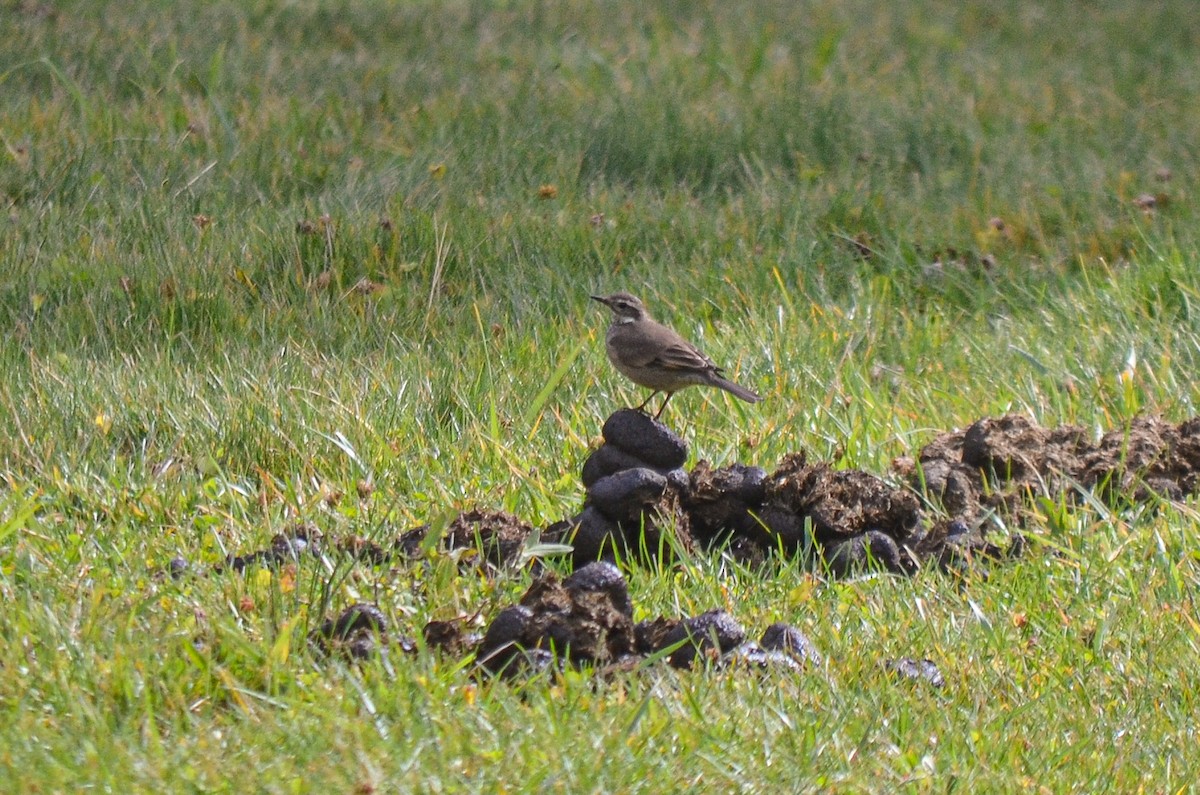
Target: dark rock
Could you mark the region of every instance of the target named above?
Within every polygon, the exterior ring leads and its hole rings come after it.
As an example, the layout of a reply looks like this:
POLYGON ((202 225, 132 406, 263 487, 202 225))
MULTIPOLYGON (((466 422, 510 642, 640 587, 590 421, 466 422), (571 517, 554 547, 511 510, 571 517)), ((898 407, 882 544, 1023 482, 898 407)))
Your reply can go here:
POLYGON ((783 550, 793 553, 811 545, 813 541, 802 517, 782 507, 769 504, 759 511, 758 520, 763 539, 770 548, 776 549, 782 546, 783 550))
POLYGON ((167 570, 171 578, 178 579, 189 573, 191 567, 189 562, 184 558, 180 556, 176 556, 171 559, 168 565, 167 570))
POLYGON ((343 639, 349 637, 353 633, 365 630, 372 632, 385 633, 388 629, 388 622, 386 617, 376 604, 368 603, 357 603, 345 609, 333 624, 328 636, 334 638, 343 639))
POLYGON ((635 638, 635 649, 638 654, 650 655, 666 648, 670 644, 665 640, 682 622, 681 620, 662 617, 646 620, 637 623, 634 628, 635 638))
POLYGON ((836 576, 844 576, 874 569, 899 574, 912 574, 916 569, 916 563, 908 552, 900 547, 893 538, 885 533, 873 530, 828 546, 825 553, 830 572, 836 576))
POLYGON ((592 592, 602 593, 610 600, 613 606, 624 615, 631 619, 633 612, 632 601, 629 594, 627 581, 619 569, 609 561, 592 562, 578 569, 564 580, 563 585, 567 591, 577 598, 582 594, 592 592))
POLYGON ((427 647, 453 656, 460 656, 464 655, 481 644, 483 637, 481 633, 467 630, 462 620, 435 620, 427 623, 423 629, 422 635, 427 647))
POLYGON ((572 558, 574 567, 579 567, 601 559, 611 559, 619 552, 624 553, 626 547, 624 537, 619 527, 596 508, 588 506, 571 521, 574 529, 566 533, 563 540, 574 547, 572 558))
POLYGON ((750 506, 757 506, 765 499, 768 475, 763 468, 736 463, 714 470, 707 461, 699 461, 690 476, 690 486, 693 496, 698 499, 709 500, 724 498, 732 498, 750 506))
POLYGON ((482 665, 492 671, 497 673, 503 670, 511 659, 519 652, 521 644, 527 636, 528 630, 533 618, 533 610, 522 605, 513 605, 502 610, 493 620, 486 631, 477 653, 477 658, 482 665))
POLYGON ((309 642, 326 655, 337 653, 352 660, 364 660, 375 656, 388 645, 388 621, 377 605, 369 603, 358 603, 348 607, 335 619, 327 619, 309 635, 309 642))
POLYGON ((884 661, 884 668, 899 678, 917 681, 924 681, 938 688, 944 687, 944 679, 940 671, 934 662, 928 659, 918 660, 909 656, 895 660, 884 661))
POLYGON ((624 470, 648 467, 648 463, 635 456, 625 452, 611 444, 603 444, 586 459, 581 471, 581 480, 584 487, 589 488, 600 479, 624 470))
POLYGON ((698 657, 714 660, 742 643, 745 639, 745 631, 731 615, 723 611, 713 610, 683 621, 666 634, 662 641, 667 648, 679 643, 683 644, 669 655, 668 660, 673 667, 690 668, 698 657))
POLYGON ((602 431, 604 439, 610 444, 658 469, 669 470, 682 466, 687 459, 687 447, 685 442, 665 425, 642 412, 631 409, 624 409, 613 413, 604 424, 602 431))
POLYGON ((899 541, 908 541, 918 530, 922 514, 918 498, 909 490, 892 488, 880 479, 859 470, 835 470, 825 463, 809 465, 803 453, 786 456, 775 472, 770 476, 764 510, 771 506, 782 508, 802 518, 810 520, 817 542, 830 545, 839 539, 858 535, 869 530, 879 530, 899 541))
POLYGON ((719 661, 722 665, 733 667, 746 667, 764 670, 781 670, 800 674, 804 669, 800 662, 788 654, 777 650, 764 649, 758 644, 747 642, 736 647, 722 656, 719 661))
POLYGON ((787 654, 800 663, 811 663, 818 666, 823 665, 823 657, 812 642, 796 627, 781 622, 773 624, 766 629, 759 643, 763 649, 787 654))
POLYGON ((596 481, 588 491, 589 504, 594 506, 610 519, 619 522, 629 522, 636 519, 644 511, 662 496, 667 486, 666 479, 660 474, 649 468, 641 467, 622 471, 596 481))

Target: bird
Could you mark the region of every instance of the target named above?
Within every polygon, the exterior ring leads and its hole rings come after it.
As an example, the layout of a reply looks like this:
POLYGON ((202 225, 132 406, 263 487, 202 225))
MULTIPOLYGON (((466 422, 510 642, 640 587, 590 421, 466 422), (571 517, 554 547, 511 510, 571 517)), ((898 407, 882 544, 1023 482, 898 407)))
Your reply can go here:
POLYGON ((672 395, 684 387, 695 385, 715 386, 749 403, 757 403, 762 399, 758 394, 725 378, 720 368, 694 345, 670 328, 656 321, 648 314, 642 301, 628 292, 619 292, 606 296, 591 295, 592 299, 608 307, 613 312, 613 319, 606 333, 605 344, 608 357, 617 370, 636 384, 654 390, 636 410, 643 411, 652 398, 660 392, 666 392, 666 396, 654 418, 660 417, 672 395))

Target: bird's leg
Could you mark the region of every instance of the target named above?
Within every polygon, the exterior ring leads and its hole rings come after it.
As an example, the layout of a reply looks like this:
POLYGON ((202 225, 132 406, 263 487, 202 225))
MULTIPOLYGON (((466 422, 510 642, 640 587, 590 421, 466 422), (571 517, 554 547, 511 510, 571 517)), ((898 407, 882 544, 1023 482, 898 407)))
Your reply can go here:
POLYGON ((658 394, 662 390, 656 390, 650 394, 643 403, 637 406, 635 410, 640 411, 645 411, 645 406, 649 403, 652 398, 658 394))
POLYGON ((659 418, 665 409, 667 404, 674 393, 675 392, 667 392, 666 396, 660 408, 653 418, 656 420, 659 418))

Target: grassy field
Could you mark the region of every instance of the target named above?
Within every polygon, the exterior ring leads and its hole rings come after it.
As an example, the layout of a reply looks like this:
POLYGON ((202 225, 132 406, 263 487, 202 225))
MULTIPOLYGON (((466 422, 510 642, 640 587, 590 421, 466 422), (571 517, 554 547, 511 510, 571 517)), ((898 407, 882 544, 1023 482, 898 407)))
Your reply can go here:
POLYGON ((610 411, 642 399, 603 359, 605 315, 587 294, 628 288, 767 400, 753 407, 701 390, 677 395, 666 417, 691 443, 692 458, 772 466, 792 450, 885 476, 894 457, 913 453, 936 432, 1007 411, 1102 430, 1149 412, 1177 421, 1197 414, 1200 355, 1200 60, 1193 2, 861 0, 747 3, 417 2, 0 2, 0 508, 0 790, 13 792, 908 791, 1179 792, 1200 777, 1194 727, 1200 682, 1199 523, 1194 504, 1114 512, 1097 505, 1051 511, 1030 529, 1030 554, 965 584, 935 572, 835 583, 787 562, 766 578, 713 556, 629 574, 639 618, 726 606, 755 634, 777 619, 802 626, 829 660, 803 677, 658 669, 601 684, 585 672, 522 686, 476 680, 466 662, 424 653, 351 666, 314 657, 304 637, 325 615, 357 600, 376 600, 401 634, 416 635, 425 621, 500 608, 527 588, 529 575, 463 576, 445 556, 420 567, 304 564, 296 571, 161 576, 176 555, 203 571, 298 521, 380 540, 471 506, 507 510, 542 526, 579 508, 578 469, 610 411), (905 655, 935 659, 948 681, 942 691, 888 679, 879 660, 905 655))

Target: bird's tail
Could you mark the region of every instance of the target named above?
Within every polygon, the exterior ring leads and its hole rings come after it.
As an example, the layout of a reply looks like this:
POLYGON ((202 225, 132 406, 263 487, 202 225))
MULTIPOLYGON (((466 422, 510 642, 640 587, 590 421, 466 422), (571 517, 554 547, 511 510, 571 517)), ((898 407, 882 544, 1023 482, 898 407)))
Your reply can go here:
POLYGON ((714 385, 730 393, 744 401, 751 403, 756 403, 762 400, 761 396, 752 391, 733 382, 721 376, 715 376, 714 385))

